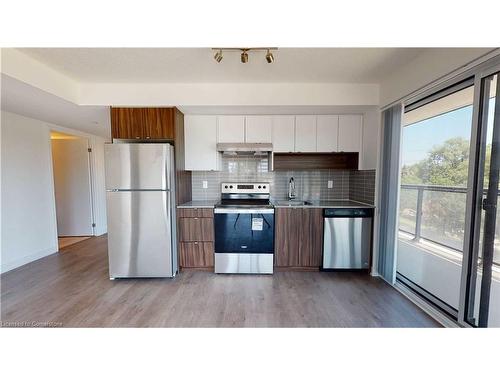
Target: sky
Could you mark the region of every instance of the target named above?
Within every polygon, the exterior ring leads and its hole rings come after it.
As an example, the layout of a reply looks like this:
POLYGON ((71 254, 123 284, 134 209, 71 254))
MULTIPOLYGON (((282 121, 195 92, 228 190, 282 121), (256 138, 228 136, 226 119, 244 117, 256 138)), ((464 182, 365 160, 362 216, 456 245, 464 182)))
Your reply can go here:
MULTIPOLYGON (((434 146, 442 144, 450 138, 461 137, 470 141, 472 122, 472 106, 467 106, 435 117, 406 126, 403 130, 402 149, 402 165, 411 165, 426 158, 429 152, 434 146)), ((494 99, 490 100, 488 119, 488 139, 491 139, 494 107, 494 99)))

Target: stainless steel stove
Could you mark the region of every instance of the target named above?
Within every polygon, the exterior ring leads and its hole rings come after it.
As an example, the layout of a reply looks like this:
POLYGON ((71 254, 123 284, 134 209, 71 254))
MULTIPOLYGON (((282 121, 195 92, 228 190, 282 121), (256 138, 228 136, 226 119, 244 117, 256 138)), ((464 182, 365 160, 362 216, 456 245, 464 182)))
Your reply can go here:
POLYGON ((221 184, 221 200, 215 207, 214 215, 215 229, 215 273, 273 274, 274 252, 274 208, 270 201, 270 183, 240 183, 228 182, 221 184))

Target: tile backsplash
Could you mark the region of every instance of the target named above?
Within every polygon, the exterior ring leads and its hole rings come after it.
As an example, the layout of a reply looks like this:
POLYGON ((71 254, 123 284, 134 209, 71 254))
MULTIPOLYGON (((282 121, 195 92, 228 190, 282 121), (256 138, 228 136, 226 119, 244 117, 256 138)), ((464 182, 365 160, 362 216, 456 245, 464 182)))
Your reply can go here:
POLYGON ((287 199, 289 177, 294 177, 297 196, 298 199, 327 200, 342 200, 353 199, 373 204, 375 177, 375 171, 324 170, 310 171, 280 171, 268 172, 268 158, 246 157, 222 157, 222 171, 192 171, 192 200, 215 200, 220 198, 220 186, 222 182, 270 182, 272 199, 287 199), (333 187, 328 189, 328 180, 333 181, 333 187), (207 181, 208 187, 203 189, 203 181, 207 181), (355 182, 351 187, 351 181, 355 182), (369 185, 373 182, 373 186, 369 185))

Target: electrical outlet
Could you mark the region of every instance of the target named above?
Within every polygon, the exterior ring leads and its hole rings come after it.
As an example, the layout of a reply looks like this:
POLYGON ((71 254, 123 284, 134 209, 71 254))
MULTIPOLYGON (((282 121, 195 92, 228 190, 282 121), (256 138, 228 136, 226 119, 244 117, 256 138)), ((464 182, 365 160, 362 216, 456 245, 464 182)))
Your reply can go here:
POLYGON ((204 180, 206 181, 203 181, 203 189, 207 189, 208 187, 208 181, 204 180))
POLYGON ((332 180, 328 180, 328 189, 332 189, 333 187, 333 181, 332 180))

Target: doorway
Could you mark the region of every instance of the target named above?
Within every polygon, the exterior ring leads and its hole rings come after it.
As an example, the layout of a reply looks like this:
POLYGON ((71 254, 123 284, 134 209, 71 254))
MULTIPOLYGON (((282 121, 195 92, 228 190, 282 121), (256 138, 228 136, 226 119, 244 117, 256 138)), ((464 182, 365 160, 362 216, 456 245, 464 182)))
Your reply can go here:
POLYGON ((402 123, 401 164, 397 244, 396 282, 411 290, 450 319, 464 326, 481 327, 500 327, 500 217, 498 204, 500 195, 500 102, 496 100, 500 93, 500 64, 497 60, 480 67, 473 73, 424 97, 405 104, 402 123))
POLYGON ((57 228, 59 249, 65 248, 73 244, 89 238, 94 235, 94 226, 92 200, 91 167, 89 155, 89 139, 52 130, 51 137, 52 159, 56 208, 57 228))

